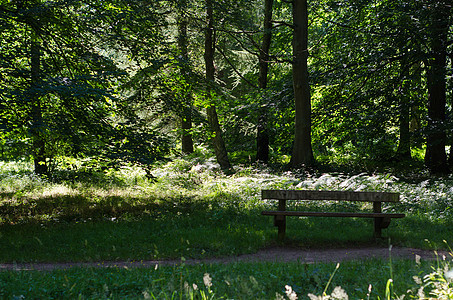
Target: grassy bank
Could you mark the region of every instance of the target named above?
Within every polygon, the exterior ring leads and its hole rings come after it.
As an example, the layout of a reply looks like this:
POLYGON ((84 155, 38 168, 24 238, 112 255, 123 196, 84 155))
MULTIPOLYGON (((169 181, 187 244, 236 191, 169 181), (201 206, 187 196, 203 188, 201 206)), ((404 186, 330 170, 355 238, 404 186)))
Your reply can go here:
POLYGON ((394 261, 368 260, 360 262, 345 262, 337 267, 335 263, 324 264, 274 263, 235 263, 227 265, 216 264, 188 266, 184 265, 138 269, 129 269, 111 268, 107 269, 89 268, 77 268, 47 272, 26 271, 16 272, 0 272, 0 297, 7 299, 51 298, 66 299, 206 299, 293 299, 289 290, 298 295, 299 299, 306 299, 309 293, 316 296, 327 295, 337 296, 332 299, 344 299, 344 293, 351 299, 395 299, 403 295, 410 297, 421 297, 422 289, 427 296, 433 289, 434 283, 440 284, 440 280, 430 280, 436 276, 430 263, 401 260, 394 261))
MULTIPOLYGON (((0 163, 0 262, 131 260, 158 259, 188 257, 196 258, 235 255, 254 252, 263 247, 276 244, 276 231, 271 217, 261 216, 259 212, 276 204, 260 200, 260 190, 269 188, 302 189, 392 191, 401 193, 401 204, 383 207, 388 211, 406 212, 407 218, 393 221, 388 230, 384 231, 394 245, 433 249, 446 247, 444 241, 453 235, 452 209, 453 179, 406 181, 389 174, 302 174, 277 172, 261 167, 238 167, 234 176, 223 176, 211 158, 199 155, 172 161, 153 170, 156 180, 148 180, 145 173, 136 168, 125 168, 121 170, 98 173, 83 169, 60 171, 51 179, 36 178, 26 162, 0 163)), ((372 237, 373 227, 372 220, 344 218, 288 218, 287 244, 305 248, 325 248, 367 245, 375 243, 372 237)), ((317 203, 305 202, 296 204, 310 210, 346 210, 371 209, 354 203, 317 203)))
MULTIPOLYGON (((383 207, 387 211, 405 212, 408 217, 393 222, 385 233, 393 245, 433 249, 447 249, 453 234, 453 178, 435 179, 421 176, 407 177, 387 174, 295 173, 271 170, 261 166, 237 167, 234 175, 224 176, 209 155, 199 153, 193 156, 174 160, 153 169, 156 180, 150 180, 143 171, 134 167, 96 172, 82 166, 56 172, 52 178, 38 178, 33 175, 30 164, 26 162, 0 162, 0 262, 33 262, 172 259, 228 256, 255 252, 263 247, 276 245, 276 232, 272 218, 259 215, 262 210, 276 204, 260 200, 260 189, 304 189, 389 191, 401 193, 401 204, 383 207)), ((434 282, 443 280, 443 271, 422 281, 414 281, 413 276, 422 277, 446 266, 447 262, 440 265, 400 260, 393 262, 372 260, 363 262, 348 262, 341 265, 330 283, 329 279, 335 269, 335 264, 304 265, 295 263, 236 263, 232 265, 208 265, 168 267, 145 269, 92 269, 80 268, 48 272, 23 271, 15 272, 0 272, 0 298, 105 298, 206 299, 248 299, 252 298, 279 299, 277 294, 288 297, 290 288, 302 298, 311 293, 318 295, 333 293, 335 286, 340 286, 353 299, 389 299, 401 295, 414 295, 423 287, 428 290, 435 288, 434 282), (212 280, 212 286, 205 286, 206 273, 212 280), (393 291, 389 280, 393 278, 393 291)), ((354 247, 373 244, 388 245, 388 239, 378 242, 374 241, 372 220, 344 218, 288 218, 286 245, 304 248, 323 248, 354 247)), ((371 208, 353 203, 346 204, 305 202, 296 204, 310 210, 366 210, 371 208)), ((449 292, 449 287, 447 282, 440 290, 449 292)))

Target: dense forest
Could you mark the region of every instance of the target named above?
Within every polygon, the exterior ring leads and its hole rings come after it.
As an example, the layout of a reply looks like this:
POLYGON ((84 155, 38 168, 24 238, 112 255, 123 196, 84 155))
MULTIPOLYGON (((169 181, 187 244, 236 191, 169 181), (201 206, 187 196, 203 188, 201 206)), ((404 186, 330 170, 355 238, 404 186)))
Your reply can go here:
POLYGON ((452 3, 447 0, 358 0, 318 1, 296 0, 152 0, 110 0, 0 0, 0 160, 24 158, 33 160, 36 174, 50 174, 57 168, 70 167, 68 158, 77 158, 99 167, 112 167, 127 163, 137 164, 148 170, 151 165, 174 154, 192 153, 197 145, 206 145, 211 148, 221 168, 227 173, 232 172, 234 163, 278 161, 294 168, 345 160, 372 161, 389 165, 403 161, 420 160, 434 174, 449 174, 453 169, 453 151, 448 151, 453 142, 453 22, 452 3))
POLYGON ((0 0, 0 299, 304 299, 413 299, 453 299, 453 8, 450 0, 0 0), (266 196, 266 189, 296 195, 289 204, 266 196), (338 201, 355 192, 366 192, 374 202, 338 201), (307 201, 305 194, 329 195, 338 196, 307 201), (381 204, 390 191, 392 202, 381 204))

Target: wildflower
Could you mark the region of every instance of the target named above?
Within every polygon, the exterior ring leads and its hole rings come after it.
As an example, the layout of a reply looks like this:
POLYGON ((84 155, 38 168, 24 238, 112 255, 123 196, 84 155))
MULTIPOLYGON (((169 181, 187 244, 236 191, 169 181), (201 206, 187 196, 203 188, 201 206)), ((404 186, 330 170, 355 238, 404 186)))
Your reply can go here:
POLYGON ((368 289, 367 297, 369 300, 372 290, 372 286, 370 283, 368 289))
POLYGON ((281 294, 277 293, 276 292, 276 296, 275 300, 284 300, 284 298, 281 294))
POLYGON ((286 293, 287 296, 289 300, 297 300, 298 298, 297 299, 297 294, 293 291, 291 286, 287 285, 285 285, 286 293))
POLYGON ((422 286, 418 289, 417 293, 417 297, 420 299, 425 299, 424 287, 422 286))
POLYGON ((453 279, 453 269, 451 269, 447 271, 446 270, 445 275, 444 273, 446 279, 450 281, 452 281, 453 279))
POLYGON ((147 292, 149 291, 146 291, 142 292, 142 293, 144 297, 144 299, 151 299, 151 297, 149 293, 147 292))
MULTIPOLYGON (((325 293, 321 296, 317 296, 313 294, 309 293, 308 296, 310 300, 327 300, 331 299, 340 300, 348 300, 349 298, 346 292, 339 286, 336 286, 331 294, 332 295, 326 295, 325 293)), ((371 293, 371 284, 369 287, 369 293, 371 293)))
POLYGON ((421 256, 419 255, 415 255, 415 261, 417 265, 420 265, 421 261, 421 256))
POLYGON ((422 278, 420 278, 417 276, 413 276, 413 279, 417 285, 422 285, 423 283, 421 279, 422 278))
POLYGON ((317 296, 313 294, 309 293, 308 296, 310 300, 322 300, 327 299, 327 297, 319 296, 317 296))
POLYGON ((203 277, 203 281, 205 285, 208 289, 212 286, 212 279, 208 273, 205 273, 203 277))
POLYGON ((334 299, 343 300, 347 300, 349 299, 347 294, 340 286, 336 286, 338 287, 335 287, 331 295, 332 298, 334 299))

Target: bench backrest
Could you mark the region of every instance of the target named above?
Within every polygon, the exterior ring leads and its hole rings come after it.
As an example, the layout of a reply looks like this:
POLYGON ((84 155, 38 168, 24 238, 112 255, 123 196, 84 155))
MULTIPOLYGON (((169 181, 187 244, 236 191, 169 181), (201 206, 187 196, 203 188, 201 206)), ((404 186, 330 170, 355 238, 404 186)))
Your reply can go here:
POLYGON ((289 200, 322 200, 345 201, 377 202, 399 202, 399 193, 383 192, 365 192, 343 191, 325 191, 303 190, 262 190, 262 199, 289 200))

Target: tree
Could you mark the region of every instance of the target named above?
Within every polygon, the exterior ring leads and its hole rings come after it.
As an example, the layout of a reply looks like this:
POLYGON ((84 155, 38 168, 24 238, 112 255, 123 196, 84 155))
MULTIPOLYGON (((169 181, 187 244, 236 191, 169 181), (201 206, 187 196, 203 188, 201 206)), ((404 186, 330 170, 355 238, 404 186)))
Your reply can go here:
MULTIPOLYGON (((407 160, 411 159, 411 147, 410 124, 410 112, 411 104, 409 99, 408 101, 408 96, 410 96, 410 90, 408 87, 409 83, 401 79, 401 83, 395 92, 397 97, 400 99, 399 104, 399 142, 397 150, 397 158, 401 160, 407 160)), ((405 63, 401 61, 401 77, 409 77, 408 75, 410 68, 406 67, 405 63)))
POLYGON ((295 108, 295 135, 293 149, 290 164, 294 168, 302 165, 309 166, 314 165, 314 159, 311 142, 311 98, 309 82, 308 65, 308 5, 307 0, 293 0, 293 24, 294 28, 293 47, 293 55, 294 59, 293 66, 293 81, 295 108))
POLYGON ((438 174, 447 174, 449 171, 445 149, 446 143, 446 116, 445 112, 446 108, 446 69, 447 57, 448 35, 450 24, 450 17, 451 5, 445 1, 435 1, 429 7, 429 33, 430 55, 428 59, 427 81, 428 95, 428 131, 426 144, 425 163, 432 172, 438 174))
MULTIPOLYGON (((32 154, 34 161, 35 172, 40 175, 47 174, 47 162, 48 154, 46 153, 45 136, 45 125, 43 119, 42 102, 42 87, 44 79, 42 67, 42 42, 41 38, 44 33, 42 20, 35 22, 29 12, 35 10, 39 13, 42 6, 41 1, 28 1, 23 3, 21 2, 4 4, 0 7, 2 27, 8 30, 3 36, 5 42, 9 39, 18 41, 25 42, 24 33, 28 33, 29 37, 28 42, 29 47, 22 44, 20 48, 10 49, 6 48, 3 56, 15 59, 16 53, 12 52, 19 50, 26 58, 28 62, 28 69, 23 77, 22 83, 26 86, 22 93, 19 105, 21 106, 25 103, 29 103, 26 108, 25 113, 30 125, 28 130, 32 140, 32 154), (18 27, 14 33, 12 25, 14 22, 18 27)), ((9 67, 12 72, 15 64, 8 66, 4 65, 3 67, 9 67)))
POLYGON ((222 137, 222 130, 221 130, 213 97, 214 93, 212 87, 215 81, 214 53, 215 51, 214 28, 214 17, 212 0, 206 0, 206 17, 205 40, 205 49, 204 56, 206 72, 206 93, 207 107, 206 109, 208 122, 212 133, 212 141, 216 158, 222 170, 231 173, 232 167, 229 160, 224 141, 222 137))
MULTIPOLYGON (((264 29, 261 48, 259 52, 259 71, 258 84, 259 88, 265 90, 267 87, 267 81, 270 56, 269 53, 271 44, 272 32, 272 12, 273 0, 264 0, 264 10, 263 31, 264 29)), ((268 119, 268 107, 262 105, 259 110, 259 114, 257 126, 257 134, 256 141, 257 147, 256 160, 266 162, 269 160, 269 142, 268 119)))
MULTIPOLYGON (((183 76, 188 73, 189 63, 187 33, 187 17, 185 16, 185 12, 187 5, 187 0, 181 0, 179 8, 178 33, 178 45, 180 53, 180 69, 183 76)), ((181 137, 182 151, 184 153, 191 153, 194 151, 191 131, 192 127, 192 114, 193 100, 190 92, 186 94, 186 98, 183 105, 183 115, 181 118, 181 137)))
POLYGON ((35 172, 39 174, 48 173, 53 158, 58 155, 90 155, 121 161, 131 157, 144 162, 137 152, 141 151, 150 157, 147 161, 151 161, 155 154, 165 149, 163 141, 136 122, 137 131, 133 132, 130 118, 126 126, 120 121, 128 113, 123 110, 124 106, 115 95, 117 83, 123 81, 124 73, 116 67, 109 56, 109 50, 122 48, 123 37, 111 34, 113 30, 111 24, 119 24, 125 14, 120 15, 112 3, 104 3, 76 1, 1 1, 0 6, 0 26, 5 30, 1 32, 2 43, 9 46, 0 48, 0 56, 8 58, 8 64, 2 63, 0 67, 7 80, 0 85, 5 97, 0 98, 1 104, 8 108, 8 112, 1 115, 7 119, 3 137, 9 132, 16 132, 16 138, 25 141, 31 139, 30 152, 35 162, 35 172), (110 45, 111 49, 99 49, 106 45, 110 45), (156 146, 155 140, 159 140, 160 145, 156 146), (149 139, 144 142, 141 138, 149 139))
POLYGON ((410 1, 344 2, 328 1, 320 5, 321 9, 313 10, 313 14, 317 17, 312 24, 320 24, 312 29, 321 33, 313 38, 320 41, 320 46, 314 48, 311 53, 313 58, 311 64, 316 97, 314 107, 315 147, 328 141, 328 147, 353 151, 363 157, 386 162, 409 158, 412 144, 421 146, 416 137, 428 132, 423 126, 414 131, 409 130, 409 120, 415 117, 414 111, 424 112, 426 107, 427 89, 425 83, 423 66, 427 65, 426 59, 429 46, 427 29, 429 22, 425 21, 426 10, 423 3, 410 1))
POLYGON ((48 170, 46 155, 44 132, 45 131, 44 126, 42 111, 41 96, 39 92, 42 78, 41 73, 41 44, 39 38, 39 28, 32 28, 30 52, 30 87, 29 91, 31 100, 31 126, 30 130, 33 142, 34 165, 35 173, 39 175, 43 175, 47 174, 48 170))

